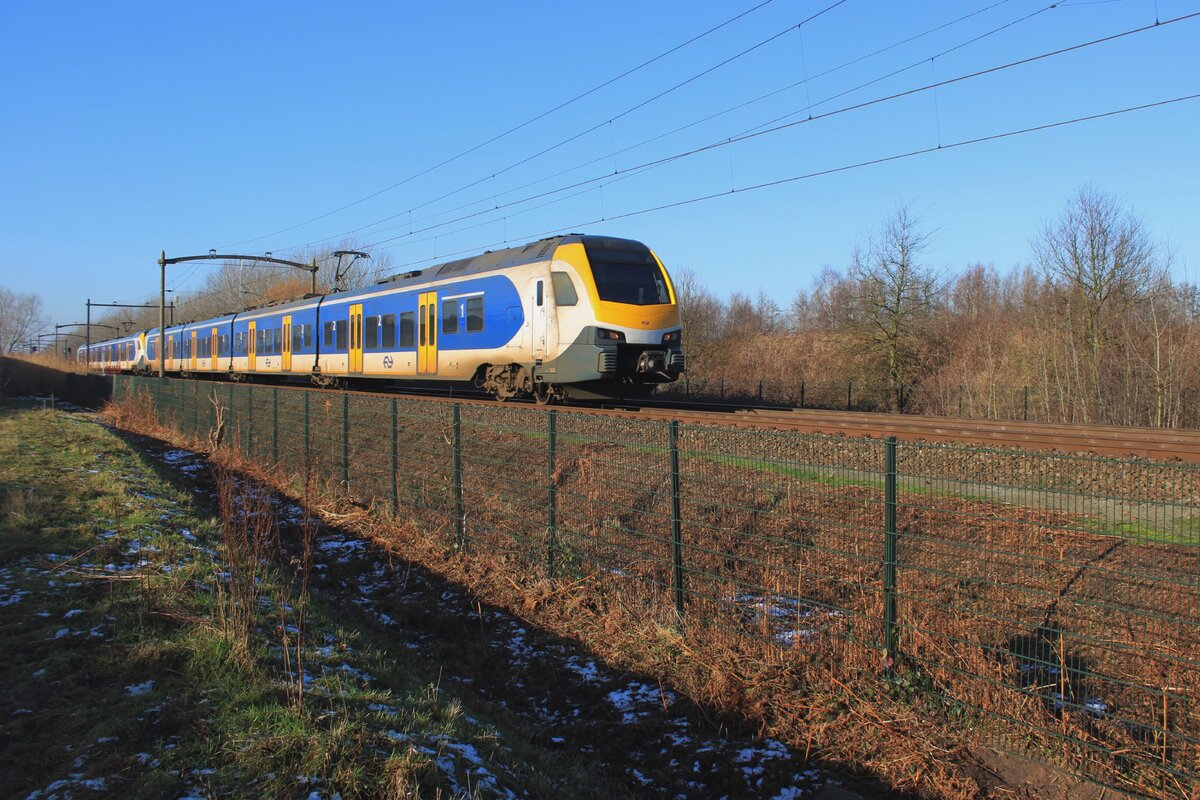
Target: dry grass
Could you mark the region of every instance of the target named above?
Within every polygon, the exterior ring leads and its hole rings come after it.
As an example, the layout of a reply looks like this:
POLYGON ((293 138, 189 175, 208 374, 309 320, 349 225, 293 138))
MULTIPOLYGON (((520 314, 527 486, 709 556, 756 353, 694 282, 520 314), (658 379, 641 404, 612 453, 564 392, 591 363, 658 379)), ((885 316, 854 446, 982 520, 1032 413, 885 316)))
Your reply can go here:
MULTIPOLYGON (((557 538, 550 540, 546 525, 545 442, 516 424, 506 431, 491 412, 463 412, 473 445, 463 451, 466 551, 459 547, 448 481, 451 431, 445 419, 405 429, 405 451, 421 454, 398 481, 401 515, 391 518, 390 474, 356 469, 347 485, 338 463, 322 468, 313 451, 340 462, 340 400, 318 394, 309 411, 313 434, 302 454, 293 439, 280 452, 280 462, 305 465, 301 473, 239 454, 241 417, 214 411, 214 419, 234 427, 213 460, 308 501, 308 507, 556 633, 581 640, 616 667, 657 675, 699 703, 758 722, 760 730, 814 755, 875 773, 900 788, 947 799, 985 796, 992 778, 971 753, 986 740, 1085 771, 1108 783, 1167 798, 1189 791, 1155 765, 1195 772, 1200 753, 1187 734, 1199 730, 1200 638, 1189 620, 1200 600, 1178 570, 1188 548, 1155 542, 1122 548, 1116 538, 1079 531, 1079 519, 1050 509, 1025 509, 950 495, 904 494, 900 511, 901 660, 883 659, 879 492, 862 481, 863 454, 833 450, 827 460, 853 479, 814 482, 810 476, 749 470, 738 461, 754 454, 745 435, 702 430, 688 448, 734 455, 686 462, 683 502, 688 613, 677 619, 670 587, 670 486, 646 453, 663 445, 652 428, 624 433, 638 448, 582 437, 561 441, 553 481, 558 494, 557 538), (1097 718, 1076 708, 1088 699, 1089 684, 1101 683, 1120 717, 1097 718), (1078 742, 1125 754, 1120 758, 1096 760, 1078 742), (1055 708, 1054 695, 1075 705, 1069 712, 1055 708), (791 631, 790 646, 780 646, 779 634, 791 631)), ((109 410, 118 425, 142 432, 155 413, 136 395, 109 410)), ((355 425, 346 451, 350 464, 380 451, 379 426, 355 425)), ((384 420, 387 400, 366 400, 384 420)), ((837 448, 836 442, 812 438, 813 449, 837 448)), ((1091 480, 1118 481, 1110 467, 1091 480)), ((981 467, 963 460, 964 475, 981 467)), ((1082 480, 1054 473, 1054 482, 1082 480)))

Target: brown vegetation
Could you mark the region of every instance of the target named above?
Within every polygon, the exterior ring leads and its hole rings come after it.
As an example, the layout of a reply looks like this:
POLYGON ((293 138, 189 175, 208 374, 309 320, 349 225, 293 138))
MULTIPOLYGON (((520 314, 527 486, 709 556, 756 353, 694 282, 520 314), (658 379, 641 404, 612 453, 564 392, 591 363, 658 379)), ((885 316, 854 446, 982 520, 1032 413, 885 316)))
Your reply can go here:
POLYGON ((724 303, 705 289, 694 273, 682 270, 675 281, 684 320, 689 389, 754 396, 763 381, 767 400, 798 403, 803 383, 808 406, 843 407, 850 383, 854 407, 980 417, 1172 427, 1200 427, 1200 306, 1196 286, 1174 282, 1169 275, 1170 253, 1154 241, 1145 223, 1100 191, 1086 186, 1070 199, 1059 218, 1047 222, 1033 241, 1033 264, 1002 275, 995 267, 976 263, 957 275, 939 276, 922 258, 928 227, 905 207, 885 221, 878 235, 854 254, 845 273, 828 268, 784 311, 765 293, 754 300, 737 292, 724 303))
POLYGON ((758 722, 762 730, 830 760, 866 767, 897 785, 941 797, 988 796, 990 760, 976 755, 985 741, 1084 771, 1108 783, 1164 797, 1180 795, 1197 749, 1190 737, 1200 718, 1195 689, 1200 652, 1186 530, 1169 525, 1163 542, 1112 534, 1114 509, 1055 498, 1114 497, 1134 502, 1192 503, 1196 494, 1194 470, 1165 481, 1152 465, 907 445, 899 512, 900 656, 882 653, 880 443, 687 426, 681 433, 683 550, 686 615, 676 619, 671 575, 671 493, 661 457, 667 441, 661 424, 623 423, 618 431, 598 417, 561 415, 556 468, 547 476, 543 411, 464 406, 461 504, 451 483, 453 432, 445 406, 400 400, 398 472, 387 461, 392 399, 356 397, 346 418, 338 394, 238 390, 216 396, 230 407, 227 418, 182 393, 163 392, 157 413, 202 437, 221 419, 228 428, 224 442, 253 458, 242 466, 298 495, 315 476, 326 480, 323 510, 339 521, 549 628, 585 642, 614 665, 659 676, 697 701, 758 722), (1024 491, 1018 506, 1007 497, 971 498, 993 482, 1024 491), (553 530, 546 523, 548 480, 557 492, 558 514, 553 530), (294 466, 291 472, 260 469, 273 461, 294 466), (1094 699, 1109 711, 1089 710, 1094 699))

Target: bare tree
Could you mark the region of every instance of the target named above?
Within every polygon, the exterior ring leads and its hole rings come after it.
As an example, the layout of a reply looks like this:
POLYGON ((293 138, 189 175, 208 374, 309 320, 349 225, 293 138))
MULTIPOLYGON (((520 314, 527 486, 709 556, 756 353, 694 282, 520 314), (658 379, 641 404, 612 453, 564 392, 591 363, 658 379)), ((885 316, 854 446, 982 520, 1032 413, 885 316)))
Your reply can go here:
POLYGON ((1032 245, 1038 265, 1057 290, 1063 319, 1072 321, 1078 345, 1073 353, 1073 371, 1090 384, 1085 391, 1094 404, 1094 414, 1105 406, 1102 375, 1105 350, 1128 311, 1150 295, 1153 286, 1163 278, 1165 271, 1143 222, 1131 212, 1122 209, 1115 198, 1090 186, 1080 188, 1059 217, 1045 224, 1032 245))
POLYGON ((908 207, 904 205, 887 218, 878 234, 867 246, 854 252, 850 275, 857 284, 855 302, 851 310, 852 331, 861 348, 885 372, 891 405, 896 410, 902 410, 905 401, 904 388, 918 382, 921 339, 934 310, 940 287, 936 274, 920 263, 919 258, 928 243, 931 234, 921 229, 922 220, 915 218, 908 207))
POLYGON ((705 354, 709 352, 712 344, 722 337, 721 323, 723 314, 722 304, 703 285, 695 272, 687 268, 672 269, 672 281, 682 322, 684 347, 690 360, 689 368, 694 367, 698 370, 703 367, 705 354))
POLYGON ((31 338, 41 328, 47 324, 40 296, 31 293, 25 294, 16 293, 4 287, 0 287, 0 352, 11 353, 17 346, 31 338))

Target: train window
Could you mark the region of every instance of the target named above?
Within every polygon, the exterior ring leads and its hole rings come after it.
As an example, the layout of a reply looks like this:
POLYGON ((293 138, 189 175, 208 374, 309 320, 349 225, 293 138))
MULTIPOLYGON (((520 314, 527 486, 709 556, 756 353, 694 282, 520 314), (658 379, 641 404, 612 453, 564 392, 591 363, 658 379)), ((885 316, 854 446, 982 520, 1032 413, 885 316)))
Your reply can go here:
POLYGON ((466 330, 469 332, 482 331, 484 326, 484 298, 481 296, 467 298, 465 305, 466 319, 466 330))
POLYGON ((568 273, 560 271, 553 271, 551 274, 551 280, 555 295, 556 305, 561 306, 575 306, 578 302, 578 295, 571 279, 568 273))
POLYGON ((229 338, 228 334, 221 334, 219 338, 219 355, 224 356, 229 355, 229 338))
POLYGON ((276 354, 281 354, 283 350, 283 341, 282 328, 276 328, 273 330, 274 338, 273 352, 276 354))
POLYGON ((670 301, 662 271, 647 251, 642 258, 630 253, 604 254, 609 260, 592 260, 591 264, 600 300, 629 304, 643 305, 666 304, 670 301))
POLYGON ((302 326, 303 330, 303 346, 307 348, 311 347, 313 343, 313 324, 305 324, 302 326))
POLYGON ((347 339, 348 325, 341 321, 334 322, 336 335, 335 344, 335 349, 340 350, 347 350, 347 339))
POLYGON ((536 305, 540 307, 543 305, 544 299, 544 283, 540 279, 536 284, 536 305))
POLYGON ((336 326, 336 322, 325 322, 324 327, 323 344, 325 347, 332 348, 334 340, 334 333, 336 326))
POLYGON ((433 302, 428 305, 428 344, 432 347, 436 345, 436 306, 433 302))
POLYGON ((456 333, 458 329, 458 300, 444 300, 442 303, 442 333, 456 333))
POLYGON ((386 314, 381 317, 381 348, 385 350, 390 350, 395 348, 396 344, 396 335, 395 314, 386 314))
POLYGON ((292 339, 291 348, 292 352, 296 352, 300 350, 302 346, 303 334, 303 325, 292 325, 292 339))
POLYGON ((415 334, 415 312, 404 312, 400 314, 400 326, 399 345, 401 348, 414 346, 415 334))
POLYGON ((380 317, 376 315, 363 317, 363 349, 367 351, 379 350, 379 339, 380 317))

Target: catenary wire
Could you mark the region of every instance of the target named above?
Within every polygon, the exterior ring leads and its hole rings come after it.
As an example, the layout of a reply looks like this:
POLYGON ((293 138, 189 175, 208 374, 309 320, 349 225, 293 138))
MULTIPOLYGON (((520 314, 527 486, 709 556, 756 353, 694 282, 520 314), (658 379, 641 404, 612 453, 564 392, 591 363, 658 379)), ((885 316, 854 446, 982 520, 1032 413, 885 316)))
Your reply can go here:
MULTIPOLYGON (((979 70, 846 106, 799 120, 780 124, 770 128, 756 130, 632 166, 616 172, 578 181, 569 185, 530 196, 498 207, 502 209, 548 196, 555 193, 579 188, 586 185, 599 183, 630 171, 643 171, 734 144, 769 135, 785 130, 898 99, 1065 54, 1198 17, 1200 11, 1161 22, 1124 31, 1096 39, 979 70)), ((485 209, 415 231, 425 232, 494 212, 497 209, 485 209)), ((368 248, 407 238, 413 234, 404 234, 367 244, 368 248)), ((450 235, 457 231, 449 231, 438 235, 450 235)))
MULTIPOLYGON (((904 152, 760 183, 736 189, 702 195, 623 213, 509 238, 509 240, 531 239, 620 219, 624 219, 787 184, 945 151, 1127 114, 1134 113, 1199 99, 1200 92, 1168 99, 1012 130, 904 152)), ((398 265, 399 269, 497 246, 503 243, 493 242, 441 255, 435 259, 420 259, 398 265)))
MULTIPOLYGON (((626 153, 656 142, 813 81, 915 41, 1006 4, 1012 0, 998 0, 981 8, 845 62, 808 77, 729 107, 723 110, 611 152, 493 195, 493 203, 496 197, 508 195, 626 153)), ((286 250, 312 247, 359 234, 371 228, 411 214, 408 209, 340 233, 327 236, 303 244, 280 248, 286 250)), ((410 218, 409 222, 421 223, 486 202, 489 198, 481 198, 414 220, 410 218)), ((1012 22, 973 39, 961 46, 977 41, 992 33, 1012 26, 1012 22)), ((828 97, 813 106, 828 102, 834 97, 828 97)), ((1028 20, 1034 15, 1027 15, 1016 22, 1028 20)), ((894 72, 883 77, 891 77, 894 72)))
POLYGON ((411 175, 384 188, 325 213, 275 232, 221 246, 222 249, 254 242, 298 228, 348 209, 397 188, 467 156, 619 81, 696 42, 774 2, 774 0, 764 0, 756 5, 681 43, 531 118, 457 154, 411 175))

